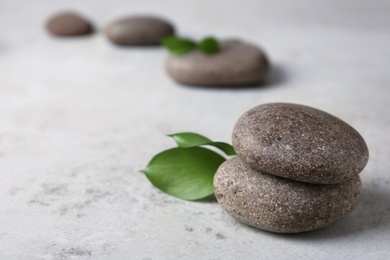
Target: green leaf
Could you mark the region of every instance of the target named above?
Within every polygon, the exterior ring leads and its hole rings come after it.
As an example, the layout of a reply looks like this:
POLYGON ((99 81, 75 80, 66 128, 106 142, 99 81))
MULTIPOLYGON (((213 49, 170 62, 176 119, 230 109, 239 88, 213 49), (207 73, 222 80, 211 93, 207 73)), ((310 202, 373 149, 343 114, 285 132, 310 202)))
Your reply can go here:
POLYGON ((208 138, 199 134, 191 132, 180 132, 182 133, 178 133, 167 135, 174 139, 179 147, 184 147, 182 148, 190 147, 194 147, 206 144, 206 143, 210 143, 213 141, 208 138))
POLYGON ((174 36, 170 36, 165 38, 161 40, 162 45, 166 48, 172 53, 176 55, 181 55, 186 53, 196 48, 196 43, 190 39, 185 38, 181 38, 174 36))
POLYGON ((213 146, 219 149, 225 153, 225 154, 229 156, 233 156, 237 154, 236 153, 234 149, 230 144, 222 142, 211 142, 213 143, 203 144, 206 145, 213 146))
POLYGON ((219 52, 220 48, 219 42, 218 42, 216 38, 212 37, 206 37, 208 38, 204 38, 201 42, 198 43, 198 49, 205 54, 209 55, 212 54, 219 52))
POLYGON ((188 132, 181 132, 183 133, 179 133, 168 135, 174 139, 179 147, 185 148, 192 147, 196 147, 204 145, 207 145, 215 147, 219 149, 229 156, 236 155, 236 153, 233 147, 229 144, 222 142, 214 142, 208 138, 196 133, 188 132))
POLYGON ((186 200, 198 200, 209 196, 214 193, 213 182, 214 175, 218 168, 225 160, 222 156, 210 150, 199 147, 184 148, 178 147, 172 149, 166 150, 156 155, 149 163, 146 169, 142 170, 154 186, 166 193, 178 198, 186 200))

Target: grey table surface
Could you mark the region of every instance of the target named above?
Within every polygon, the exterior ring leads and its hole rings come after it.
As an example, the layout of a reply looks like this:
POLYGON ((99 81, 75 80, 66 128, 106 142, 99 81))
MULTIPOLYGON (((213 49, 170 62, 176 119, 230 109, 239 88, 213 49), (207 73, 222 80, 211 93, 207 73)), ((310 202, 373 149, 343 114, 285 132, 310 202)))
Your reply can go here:
POLYGON ((247 0, 237 1, 200 0, 138 1, 131 0, 89 1, 34 1, 0 0, 0 259, 285 259, 390 259, 390 159, 390 115, 388 107, 390 99, 390 1, 337 0, 323 1, 318 0, 282 1, 247 0), (257 230, 239 223, 226 214, 216 202, 187 202, 173 198, 155 189, 138 170, 143 168, 154 154, 175 145, 165 134, 183 131, 195 131, 215 139, 229 142, 233 126, 240 115, 255 105, 276 101, 293 102, 313 106, 338 116, 356 128, 366 140, 370 150, 370 161, 361 174, 364 190, 361 202, 350 215, 325 229, 294 235, 278 235, 257 230), (108 42, 102 31, 107 24, 118 17, 133 14, 154 14, 168 18, 174 23, 180 34, 196 38, 211 34, 221 38, 237 37, 261 46, 272 60, 273 68, 266 86, 242 89, 212 89, 181 86, 172 81, 166 74, 163 67, 166 51, 160 48, 118 48, 108 42), (69 9, 76 10, 91 19, 99 30, 94 36, 75 39, 59 39, 48 36, 43 25, 52 13, 69 9))

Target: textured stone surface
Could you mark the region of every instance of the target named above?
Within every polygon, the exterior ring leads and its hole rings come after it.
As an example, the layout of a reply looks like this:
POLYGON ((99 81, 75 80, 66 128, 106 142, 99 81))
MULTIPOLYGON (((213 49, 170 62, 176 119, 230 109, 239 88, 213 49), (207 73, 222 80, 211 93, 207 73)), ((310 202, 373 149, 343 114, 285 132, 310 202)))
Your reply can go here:
POLYGON ((304 182, 329 184, 342 182, 361 172, 368 160, 368 148, 360 134, 349 125, 341 120, 327 113, 307 106, 284 103, 270 103, 257 106, 242 115, 234 127, 232 138, 235 149, 241 158, 252 167, 266 173, 304 182))
POLYGON ((169 0, 162 3, 152 0, 68 1, 28 1, 0 0, 0 173, 0 260, 106 260, 129 259, 152 260, 193 259, 254 259, 303 260, 390 259, 389 241, 390 235, 390 159, 389 67, 390 41, 390 7, 383 1, 352 0, 303 1, 282 1, 248 0, 244 2, 229 1, 169 0), (325 229, 291 235, 280 235, 261 231, 240 223, 230 216, 215 202, 185 202, 158 192, 138 170, 144 168, 154 154, 175 145, 165 134, 183 131, 196 131, 216 140, 229 141, 234 123, 250 107, 275 100, 307 104, 338 115, 359 130, 370 148, 370 160, 361 174, 363 189, 362 200, 349 215, 325 229), (264 46, 277 70, 270 87, 245 89, 205 89, 180 87, 168 78, 162 66, 168 52, 161 48, 112 48, 102 34, 69 41, 53 40, 42 27, 48 16, 71 5, 100 26, 128 12, 163 14, 179 24, 183 34, 195 37, 211 33, 219 35, 237 35, 264 46))
POLYGON ((176 81, 183 84, 207 86, 240 86, 261 84, 265 78, 269 69, 269 63, 263 51, 254 45, 238 41, 227 41, 221 43, 221 49, 219 53, 212 55, 207 55, 195 50, 182 56, 169 55, 166 61, 166 70, 171 77, 176 81))
POLYGON ((89 34, 93 32, 93 27, 91 23, 87 19, 76 13, 72 12, 63 12, 55 15, 49 19, 46 26, 48 31, 52 34, 58 36, 78 36, 85 35, 89 34))
POLYGON ((159 45, 162 38, 169 36, 174 34, 174 29, 172 25, 167 21, 161 18, 150 16, 134 16, 132 17, 128 17, 117 20, 108 25, 105 32, 107 37, 115 44, 120 45, 159 45))
POLYGON ((349 213, 358 203, 361 193, 362 188, 360 179, 358 175, 340 184, 324 185, 304 183, 262 173, 249 167, 238 157, 233 157, 222 164, 218 170, 214 178, 215 193, 218 201, 223 208, 232 216, 242 222, 260 229, 274 232, 287 233, 293 233, 313 230, 324 227, 334 222, 349 213))

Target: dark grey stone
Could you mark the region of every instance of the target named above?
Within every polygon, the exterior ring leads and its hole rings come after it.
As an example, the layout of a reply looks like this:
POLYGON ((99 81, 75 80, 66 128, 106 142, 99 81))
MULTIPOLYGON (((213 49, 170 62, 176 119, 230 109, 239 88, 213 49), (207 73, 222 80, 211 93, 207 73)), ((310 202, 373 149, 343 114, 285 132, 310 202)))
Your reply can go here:
POLYGON ((361 135, 349 125, 341 120, 325 112, 309 107, 301 105, 284 103, 271 103, 258 106, 243 114, 235 125, 232 136, 233 145, 238 155, 250 166, 262 172, 304 182, 326 184, 339 183, 351 178, 361 172, 368 160, 369 155, 367 146, 361 135))
POLYGON ((238 41, 227 41, 221 43, 221 47, 220 52, 212 55, 207 55, 195 50, 183 55, 177 56, 172 54, 168 56, 165 67, 168 74, 176 81, 182 84, 204 86, 241 86, 256 85, 262 83, 266 76, 270 66, 267 58, 262 50, 255 46, 250 44, 238 41))
POLYGON ((55 15, 49 19, 46 25, 48 31, 52 34, 56 36, 80 36, 89 34, 93 32, 93 27, 91 23, 86 19, 78 14, 73 12, 63 12, 55 15))
POLYGON ((162 38, 169 36, 174 34, 174 29, 172 25, 167 21, 161 18, 150 16, 134 16, 120 19, 108 25, 105 31, 106 35, 111 42, 118 45, 141 46, 146 45, 159 45, 162 38))
POLYGON ((273 232, 284 233, 292 233, 301 232, 318 229, 328 225, 348 214, 357 204, 361 195, 362 186, 358 174, 344 182, 337 184, 325 185, 304 183, 262 173, 249 167, 249 166, 243 163, 239 157, 233 157, 222 164, 219 168, 214 178, 215 195, 220 205, 232 216, 242 222, 257 228, 273 232))

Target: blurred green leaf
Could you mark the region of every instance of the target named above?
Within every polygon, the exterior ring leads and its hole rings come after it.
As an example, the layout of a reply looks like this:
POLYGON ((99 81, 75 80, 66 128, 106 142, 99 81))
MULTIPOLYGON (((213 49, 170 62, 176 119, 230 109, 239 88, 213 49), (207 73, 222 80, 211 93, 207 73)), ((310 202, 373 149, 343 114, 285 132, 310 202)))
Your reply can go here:
POLYGON ((196 48, 196 43, 190 39, 186 38, 181 38, 174 36, 170 36, 165 38, 161 40, 162 45, 166 48, 172 53, 176 55, 181 55, 186 53, 196 48))
POLYGON ((214 54, 219 52, 220 48, 220 47, 219 43, 217 39, 213 37, 209 37, 205 38, 201 41, 198 44, 198 49, 203 53, 209 55, 214 54))

